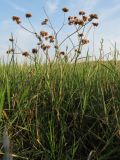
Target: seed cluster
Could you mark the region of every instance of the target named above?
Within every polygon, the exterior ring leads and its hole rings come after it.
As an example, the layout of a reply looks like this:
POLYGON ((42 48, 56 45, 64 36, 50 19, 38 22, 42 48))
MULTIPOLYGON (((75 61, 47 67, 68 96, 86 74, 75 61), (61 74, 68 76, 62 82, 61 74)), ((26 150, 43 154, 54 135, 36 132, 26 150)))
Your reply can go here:
MULTIPOLYGON (((78 16, 69 16, 68 19, 68 24, 71 25, 77 25, 82 26, 86 25, 86 23, 90 22, 95 19, 98 19, 98 15, 96 14, 91 14, 88 16, 87 17, 85 11, 80 11, 79 13, 80 17, 78 16)), ((96 26, 97 28, 98 24, 98 23, 93 22, 93 24, 92 22, 93 26, 96 26)))
POLYGON ((28 57, 30 54, 26 51, 22 53, 23 56, 28 57))
POLYGON ((44 19, 44 21, 40 24, 44 25, 47 25, 48 21, 48 19, 44 19))
POLYGON ((26 15, 26 18, 31 18, 32 16, 32 14, 30 13, 26 13, 25 17, 26 15))
POLYGON ((20 24, 21 23, 20 18, 21 17, 15 16, 12 17, 13 21, 14 21, 18 24, 20 24))
MULTIPOLYGON (((86 33, 84 37, 84 32, 81 30, 76 30, 80 28, 80 29, 89 24, 94 27, 96 27, 100 24, 97 22, 95 22, 93 21, 98 19, 98 15, 96 14, 91 14, 87 15, 85 11, 81 10, 80 9, 77 16, 68 16, 67 20, 68 24, 68 25, 72 25, 75 26, 77 35, 79 40, 79 45, 84 45, 89 43, 89 41, 86 37, 86 33)), ((22 25, 19 26, 21 27, 27 31, 34 34, 38 40, 38 41, 37 45, 40 50, 40 47, 43 51, 47 51, 53 46, 58 53, 59 57, 60 55, 68 58, 66 52, 67 51, 61 51, 59 43, 57 41, 55 33, 53 35, 46 31, 42 30, 38 33, 37 33, 26 28, 22 25), (47 45, 46 43, 47 41, 47 45)), ((47 25, 47 27, 51 27, 52 30, 51 22, 48 16, 41 22, 41 25, 47 25)), ((12 20, 16 22, 16 24, 21 24, 21 22, 20 17, 16 16, 14 16, 13 15, 12 20)), ((28 20, 29 19, 29 22, 32 27, 33 31, 34 29, 34 28, 31 23, 29 18, 31 18, 32 16, 32 14, 30 13, 26 13, 25 16, 28 20)), ((38 49, 34 48, 33 48, 31 52, 33 55, 38 53, 38 49)), ((26 51, 22 53, 23 56, 28 57, 30 56, 30 53, 26 51)), ((65 15, 69 10, 68 8, 64 7, 63 9, 62 7, 62 13, 63 11, 65 15)), ((81 53, 80 46, 79 47, 74 49, 74 51, 80 54, 81 53)), ((9 42, 10 40, 13 44, 14 40, 13 39, 9 39, 9 42)), ((11 53, 13 51, 9 50, 8 49, 7 53, 11 53)), ((62 42, 62 43, 67 39, 68 39, 69 36, 62 42)), ((72 35, 71 32, 70 35, 72 35)), ((53 31, 55 31, 54 29, 53 31)))
POLYGON ((42 43, 41 47, 44 51, 50 48, 52 46, 43 44, 42 43))

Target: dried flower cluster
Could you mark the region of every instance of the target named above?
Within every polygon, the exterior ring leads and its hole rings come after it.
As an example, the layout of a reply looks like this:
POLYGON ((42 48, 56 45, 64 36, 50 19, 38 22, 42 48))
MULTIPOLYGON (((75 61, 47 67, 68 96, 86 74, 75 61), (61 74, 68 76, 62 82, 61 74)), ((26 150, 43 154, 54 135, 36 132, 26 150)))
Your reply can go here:
POLYGON ((54 36, 48 34, 48 32, 44 31, 40 31, 40 37, 41 35, 44 39, 45 37, 45 40, 49 40, 50 43, 53 43, 55 39, 54 36))
MULTIPOLYGON (((22 23, 21 22, 20 19, 21 18, 17 16, 13 16, 12 19, 14 21, 18 24, 22 23)), ((32 16, 32 14, 30 13, 26 13, 25 16, 27 18, 31 18, 32 16)))
POLYGON ((48 19, 44 19, 44 21, 40 24, 45 25, 48 23, 48 19))
POLYGON ((61 50, 60 55, 65 55, 65 53, 66 52, 62 51, 61 50))
POLYGON ((27 13, 25 14, 26 18, 31 18, 32 16, 32 14, 31 13, 27 13))
MULTIPOLYGON (((44 51, 48 51, 51 47, 52 46, 56 49, 55 52, 59 54, 55 56, 65 58, 65 56, 67 61, 68 57, 67 49, 64 53, 64 51, 58 51, 62 49, 60 49, 61 44, 62 44, 73 35, 76 34, 77 34, 79 42, 78 48, 76 48, 75 46, 74 51, 78 53, 77 56, 81 54, 81 49, 80 45, 84 45, 89 43, 89 41, 86 37, 89 31, 85 33, 85 29, 83 32, 83 27, 89 24, 94 25, 92 26, 96 27, 100 24, 97 22, 95 22, 93 21, 98 19, 98 15, 96 14, 94 14, 86 15, 86 12, 82 10, 80 10, 78 16, 69 16, 68 19, 68 24, 71 25, 75 25, 76 31, 75 30, 72 34, 71 32, 69 37, 69 34, 60 44, 58 43, 57 34, 61 31, 62 27, 61 27, 59 31, 55 33, 55 31, 51 23, 49 18, 45 18, 41 23, 41 25, 46 25, 51 28, 54 34, 55 35, 50 34, 47 32, 43 30, 42 30, 38 33, 34 32, 34 27, 33 27, 31 22, 29 20, 29 22, 33 29, 33 31, 30 30, 26 28, 22 25, 19 26, 21 27, 27 31, 35 35, 38 40, 38 42, 37 44, 39 49, 33 48, 31 53, 33 54, 37 54, 40 48, 44 51), (47 44, 44 42, 47 41, 47 44)), ((20 18, 21 17, 13 16, 12 19, 18 24, 20 24, 21 23, 20 18)), ((26 57, 30 56, 30 53, 26 51, 21 54, 26 57)), ((28 19, 32 17, 32 15, 31 13, 27 13, 26 12, 25 17, 28 18, 28 19)), ((69 12, 69 9, 65 7, 61 10, 65 13, 69 12)), ((13 39, 9 39, 9 41, 13 42, 14 41, 13 39)), ((12 51, 13 50, 9 50, 8 53, 11 53, 12 51)), ((48 17, 47 14, 46 16, 48 17)), ((65 25, 64 23, 63 26, 65 25)), ((92 28, 91 26, 90 28, 92 28)))
POLYGON ((40 35, 43 37, 47 37, 48 36, 48 32, 44 31, 40 31, 40 35))
POLYGON ((54 48, 57 49, 60 47, 57 45, 55 45, 54 48))
POLYGON ((55 40, 54 36, 51 35, 48 37, 50 41, 50 43, 53 43, 55 40))
POLYGON ((21 22, 20 19, 21 18, 17 16, 13 16, 12 19, 14 21, 18 24, 22 23, 21 22))
POLYGON ((88 44, 89 42, 90 41, 86 39, 82 39, 81 41, 82 45, 88 44))
POLYGON ((10 49, 5 52, 8 54, 13 53, 15 50, 14 49, 10 49))
POLYGON ((43 44, 42 43, 41 47, 43 50, 44 51, 50 48, 52 46, 43 44))
POLYGON ((96 14, 90 14, 89 17, 93 20, 94 19, 98 19, 98 15, 96 14))
POLYGON ((86 14, 85 11, 81 11, 80 10, 79 15, 85 15, 86 14))
POLYGON ((72 24, 77 25, 83 26, 84 25, 84 21, 81 19, 75 16, 74 17, 70 16, 68 18, 68 24, 70 25, 74 25, 72 24))
POLYGON ((15 40, 13 38, 9 38, 9 41, 13 42, 15 40))
POLYGON ((78 34, 79 37, 83 37, 84 36, 83 33, 78 34))
POLYGON ((94 22, 92 23, 94 27, 97 27, 99 24, 100 23, 96 23, 94 22))
POLYGON ((38 50, 35 48, 33 48, 32 51, 33 54, 37 54, 38 50))
MULTIPOLYGON (((84 26, 86 23, 92 21, 94 19, 98 19, 98 18, 97 14, 91 14, 88 16, 84 15, 87 14, 83 11, 80 11, 79 14, 81 17, 71 16, 68 17, 68 24, 70 25, 74 25, 72 24, 77 25, 84 26)), ((98 23, 93 23, 93 25, 97 27, 98 25, 98 23)))
POLYGON ((26 51, 22 53, 23 56, 28 57, 29 55, 30 54, 26 51))
POLYGON ((62 11, 66 13, 67 11, 68 13, 69 9, 65 7, 65 8, 62 9, 62 11))

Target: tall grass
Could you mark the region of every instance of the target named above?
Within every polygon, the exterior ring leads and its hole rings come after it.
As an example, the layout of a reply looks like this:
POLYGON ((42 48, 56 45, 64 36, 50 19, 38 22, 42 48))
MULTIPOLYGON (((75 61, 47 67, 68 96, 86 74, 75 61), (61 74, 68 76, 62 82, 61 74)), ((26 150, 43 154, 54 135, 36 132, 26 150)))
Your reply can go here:
MULTIPOLYGON (((9 134, 11 152, 13 153, 14 159, 22 159, 22 157, 32 160, 43 159, 49 159, 53 160, 60 159, 60 160, 67 159, 65 160, 71 159, 75 160, 94 159, 102 160, 113 159, 118 159, 120 155, 120 150, 119 145, 120 139, 119 135, 120 125, 120 111, 119 107, 120 105, 119 101, 120 89, 120 80, 119 63, 117 64, 112 61, 108 62, 104 62, 100 61, 96 62, 92 62, 86 61, 86 62, 77 64, 75 68, 73 64, 64 63, 54 64, 51 68, 49 63, 47 73, 44 65, 38 65, 36 70, 36 66, 23 66, 15 65, 13 70, 12 66, 10 67, 1 65, 0 70, 0 86, 1 90, 0 99, 0 108, 1 122, 0 129, 2 134, 5 125, 7 125, 9 134), (14 72, 15 76, 12 76, 14 72)), ((2 150, 2 143, 1 148, 2 150)))

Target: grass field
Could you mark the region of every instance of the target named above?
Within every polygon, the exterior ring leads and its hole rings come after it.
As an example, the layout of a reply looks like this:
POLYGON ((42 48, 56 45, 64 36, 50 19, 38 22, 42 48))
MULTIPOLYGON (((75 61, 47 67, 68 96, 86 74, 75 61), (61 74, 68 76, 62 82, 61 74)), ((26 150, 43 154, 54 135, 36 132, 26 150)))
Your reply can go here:
MULTIPOLYGON (((115 63, 112 61, 105 62, 101 61, 95 62, 85 61, 86 62, 76 64, 60 63, 44 65, 40 64, 28 66, 26 65, 0 65, 0 126, 1 140, 3 139, 8 145, 9 149, 9 153, 13 154, 14 159, 19 160, 23 159, 34 160, 42 159, 40 160, 118 160, 120 156, 120 69, 119 62, 115 63), (7 129, 6 134, 4 133, 5 128, 7 129)), ((3 147, 5 144, 1 142, 0 146, 1 150, 1 156, 4 151, 3 147)))

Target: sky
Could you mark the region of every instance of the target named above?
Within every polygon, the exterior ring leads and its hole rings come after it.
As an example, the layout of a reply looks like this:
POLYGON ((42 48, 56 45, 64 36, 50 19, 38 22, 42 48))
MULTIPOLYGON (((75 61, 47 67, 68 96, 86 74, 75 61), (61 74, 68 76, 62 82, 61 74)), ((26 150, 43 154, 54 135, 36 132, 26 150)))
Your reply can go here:
MULTIPOLYGON (((24 50, 28 50, 34 46, 36 42, 36 40, 28 33, 23 30, 12 21, 11 17, 15 15, 21 17, 22 21, 22 23, 26 25, 24 26, 29 26, 25 18, 25 13, 32 13, 33 16, 31 20, 33 24, 38 32, 43 29, 43 26, 41 26, 41 21, 46 17, 42 7, 44 7, 55 27, 55 29, 57 29, 61 26, 63 17, 63 14, 61 10, 64 7, 70 8, 69 9, 68 17, 70 15, 76 15, 81 10, 85 10, 88 14, 93 13, 97 13, 99 17, 99 27, 96 29, 95 34, 95 45, 97 49, 96 50, 96 56, 100 46, 100 42, 103 37, 104 41, 104 48, 106 53, 108 52, 110 48, 112 48, 116 41, 116 43, 119 50, 120 48, 120 31, 119 27, 120 23, 120 0, 28 0, 0 0, 0 33, 0 58, 6 57, 5 53, 9 46, 10 45, 9 40, 11 33, 13 33, 15 38, 17 41, 19 46, 24 50)), ((70 30, 68 29, 64 34, 64 32, 61 33, 61 38, 65 33, 69 35, 70 30)))

